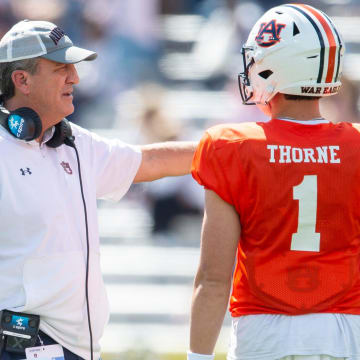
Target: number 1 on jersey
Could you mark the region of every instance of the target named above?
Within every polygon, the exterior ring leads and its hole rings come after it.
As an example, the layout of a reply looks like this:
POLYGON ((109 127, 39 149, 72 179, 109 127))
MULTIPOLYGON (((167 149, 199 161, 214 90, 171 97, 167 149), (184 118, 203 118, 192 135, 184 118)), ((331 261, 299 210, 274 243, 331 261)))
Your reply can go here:
POLYGON ((299 200, 298 228, 296 233, 292 234, 291 250, 302 251, 311 251, 320 252, 320 233, 316 232, 317 198, 317 175, 305 175, 303 181, 298 185, 293 187, 293 196, 294 200, 299 200))

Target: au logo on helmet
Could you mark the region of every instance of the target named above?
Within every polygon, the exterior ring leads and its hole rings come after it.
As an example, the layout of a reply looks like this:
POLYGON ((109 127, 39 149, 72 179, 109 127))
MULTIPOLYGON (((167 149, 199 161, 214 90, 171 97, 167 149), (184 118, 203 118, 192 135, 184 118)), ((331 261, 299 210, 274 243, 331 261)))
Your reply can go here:
POLYGON ((275 19, 272 20, 266 23, 261 23, 259 31, 255 39, 258 45, 262 47, 268 47, 272 46, 280 41, 280 34, 282 30, 282 29, 286 27, 286 24, 277 24, 275 19))

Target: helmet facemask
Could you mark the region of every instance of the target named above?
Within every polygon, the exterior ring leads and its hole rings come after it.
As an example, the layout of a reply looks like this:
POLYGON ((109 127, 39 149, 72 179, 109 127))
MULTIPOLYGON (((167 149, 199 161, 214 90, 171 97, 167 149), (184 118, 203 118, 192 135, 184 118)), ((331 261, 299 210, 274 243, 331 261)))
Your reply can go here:
POLYGON ((255 102, 249 102, 253 95, 253 89, 250 83, 249 74, 250 67, 254 64, 254 59, 251 55, 251 52, 253 52, 253 47, 248 47, 242 46, 242 55, 243 61, 244 71, 238 74, 238 83, 241 97, 244 105, 255 105, 255 102))

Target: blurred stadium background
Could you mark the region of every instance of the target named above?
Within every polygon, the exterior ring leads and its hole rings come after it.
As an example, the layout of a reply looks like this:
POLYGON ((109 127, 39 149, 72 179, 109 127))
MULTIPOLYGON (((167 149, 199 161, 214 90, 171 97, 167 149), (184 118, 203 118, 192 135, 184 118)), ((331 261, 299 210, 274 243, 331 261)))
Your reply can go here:
MULTIPOLYGON (((242 69, 240 50, 250 29, 264 10, 287 1, 205 0, 0 0, 0 32, 1 36, 17 21, 24 18, 49 20, 62 27, 75 43, 98 52, 99 56, 95 62, 78 64, 78 69, 81 80, 75 91, 76 112, 69 118, 74 122, 108 137, 116 137, 132 144, 137 144, 170 140, 199 140, 204 129, 216 123, 267 120, 253 107, 243 106, 237 89, 237 75, 242 69)), ((203 199, 203 190, 189 176, 133 186, 125 198, 116 204, 99 201, 99 218, 101 233, 102 265, 111 307, 111 318, 102 341, 103 359, 146 360, 169 360, 184 359, 188 344, 188 326, 192 284, 198 261, 203 199)), ((340 96, 330 98, 323 102, 324 113, 332 121, 345 121, 359 122, 360 46, 360 0, 308 0, 308 4, 318 7, 331 16, 345 40, 347 49, 344 72, 344 85, 340 96)), ((226 353, 230 321, 227 315, 217 347, 218 354, 226 353)), ((223 354, 216 359, 225 359, 223 354)))

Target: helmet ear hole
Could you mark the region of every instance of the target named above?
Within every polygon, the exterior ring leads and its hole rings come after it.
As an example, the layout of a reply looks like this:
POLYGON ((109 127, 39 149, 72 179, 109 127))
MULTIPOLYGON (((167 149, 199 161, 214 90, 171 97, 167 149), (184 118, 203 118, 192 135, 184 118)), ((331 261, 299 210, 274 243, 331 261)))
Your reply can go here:
POLYGON ((271 70, 265 70, 261 72, 258 75, 262 77, 264 79, 266 79, 270 77, 273 73, 271 70))
POLYGON ((293 24, 293 36, 295 36, 299 34, 300 34, 300 32, 295 22, 293 24))

